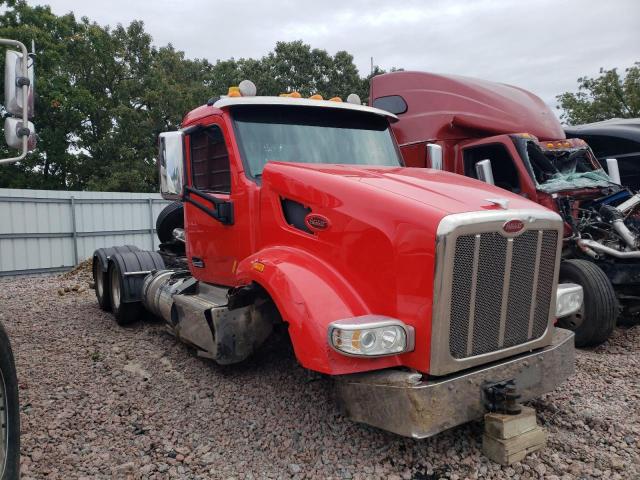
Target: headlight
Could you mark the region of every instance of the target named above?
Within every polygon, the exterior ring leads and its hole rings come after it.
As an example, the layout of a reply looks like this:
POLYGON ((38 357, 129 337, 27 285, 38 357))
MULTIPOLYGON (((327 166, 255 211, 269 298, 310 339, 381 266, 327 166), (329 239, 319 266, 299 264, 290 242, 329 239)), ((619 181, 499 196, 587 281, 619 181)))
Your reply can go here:
POLYGON ((330 345, 339 352, 347 355, 375 357, 402 353, 414 350, 414 329, 398 320, 376 315, 367 315, 336 321, 329 325, 328 335, 330 345))
POLYGON ((565 283, 563 284, 559 284, 557 290, 556 313, 556 318, 561 318, 572 314, 578 311, 582 307, 583 301, 583 290, 581 286, 573 283, 565 283))

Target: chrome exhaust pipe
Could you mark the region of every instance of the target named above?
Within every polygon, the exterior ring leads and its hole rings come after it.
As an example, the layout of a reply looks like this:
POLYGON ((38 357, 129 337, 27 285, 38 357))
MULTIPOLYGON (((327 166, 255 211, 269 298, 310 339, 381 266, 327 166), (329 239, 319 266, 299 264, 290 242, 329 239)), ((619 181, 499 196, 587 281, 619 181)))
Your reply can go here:
POLYGON ((577 242, 578 246, 582 248, 588 248, 599 253, 609 255, 616 258, 625 259, 640 259, 640 251, 620 251, 610 247, 604 245, 598 242, 593 240, 583 239, 579 239, 577 242))
POLYGON ((635 235, 631 232, 622 219, 617 219, 612 222, 612 225, 615 230, 622 238, 628 246, 632 249, 637 249, 637 239, 635 235))

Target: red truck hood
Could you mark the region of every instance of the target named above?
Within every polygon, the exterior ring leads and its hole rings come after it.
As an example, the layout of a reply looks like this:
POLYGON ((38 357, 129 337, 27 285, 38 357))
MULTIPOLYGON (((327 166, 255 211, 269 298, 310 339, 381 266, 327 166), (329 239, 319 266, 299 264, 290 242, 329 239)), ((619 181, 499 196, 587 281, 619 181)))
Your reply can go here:
POLYGON ((431 209, 440 211, 443 215, 486 209, 494 209, 499 207, 486 199, 504 198, 509 200, 509 208, 543 208, 538 205, 520 196, 477 180, 446 172, 421 168, 398 168, 344 165, 329 165, 274 162, 269 162, 265 168, 263 176, 264 181, 279 183, 277 178, 289 177, 320 191, 332 191, 339 186, 341 190, 350 188, 355 191, 364 190, 374 190, 394 197, 399 196, 427 205, 431 209))

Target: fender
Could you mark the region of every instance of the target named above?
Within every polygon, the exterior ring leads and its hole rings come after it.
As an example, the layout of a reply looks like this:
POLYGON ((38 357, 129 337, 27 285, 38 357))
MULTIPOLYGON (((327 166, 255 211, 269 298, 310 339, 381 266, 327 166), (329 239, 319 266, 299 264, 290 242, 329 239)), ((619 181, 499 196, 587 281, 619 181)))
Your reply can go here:
POLYGON ((106 273, 108 269, 109 258, 116 253, 126 253, 130 252, 139 251, 139 248, 137 246, 129 245, 120 246, 105 248, 100 248, 95 251, 93 257, 93 268, 95 268, 97 262, 102 272, 106 273))
POLYGON ((340 274, 323 261, 303 250, 287 247, 270 247, 259 251, 243 260, 237 267, 236 274, 239 281, 244 284, 255 282, 267 291, 275 303, 283 319, 288 325, 289 333, 298 362, 306 368, 327 374, 337 375, 385 368, 402 365, 398 355, 379 358, 368 358, 345 356, 332 349, 328 342, 328 325, 333 321, 372 313, 352 285, 348 284, 340 274))

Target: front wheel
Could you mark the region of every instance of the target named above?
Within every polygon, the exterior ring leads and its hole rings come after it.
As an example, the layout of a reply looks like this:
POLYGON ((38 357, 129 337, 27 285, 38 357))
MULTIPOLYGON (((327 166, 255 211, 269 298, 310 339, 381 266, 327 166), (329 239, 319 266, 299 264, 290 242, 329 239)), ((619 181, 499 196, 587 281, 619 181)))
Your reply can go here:
POLYGON ((9 339, 4 328, 0 323, 0 467, 2 473, 0 477, 2 480, 19 479, 20 455, 20 425, 18 385, 14 361, 9 339))
POLYGON ((569 316, 558 319, 558 326, 575 332, 575 347, 586 347, 599 345, 609 338, 616 324, 619 309, 617 299, 612 285, 604 271, 592 262, 578 259, 562 261, 560 268, 560 282, 566 282, 575 283, 582 286, 584 295, 583 305, 579 311, 569 316))

